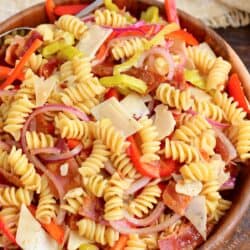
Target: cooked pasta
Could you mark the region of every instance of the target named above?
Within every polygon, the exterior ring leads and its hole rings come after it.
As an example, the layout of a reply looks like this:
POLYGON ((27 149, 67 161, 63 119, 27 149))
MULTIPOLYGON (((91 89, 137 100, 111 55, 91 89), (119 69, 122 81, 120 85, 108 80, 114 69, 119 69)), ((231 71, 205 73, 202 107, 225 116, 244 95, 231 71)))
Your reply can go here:
POLYGON ((47 60, 43 58, 41 54, 37 54, 37 55, 33 53, 30 58, 27 64, 26 63, 26 67, 27 67, 31 68, 34 72, 38 72, 38 71, 42 65, 46 63, 47 61, 47 60))
POLYGON ((173 108, 175 108, 179 110, 183 110, 185 111, 191 108, 192 103, 191 94, 189 90, 185 90, 181 91, 182 90, 177 89, 166 83, 162 84, 160 84, 156 91, 156 96, 157 100, 159 100, 163 103, 168 105, 173 108))
POLYGON ((54 147, 55 141, 54 143, 54 138, 49 134, 40 133, 36 133, 35 131, 30 132, 29 130, 27 133, 26 131, 26 140, 28 149, 32 149, 43 148, 54 147))
POLYGON ((105 190, 107 186, 108 182, 102 175, 92 175, 94 176, 86 177, 85 177, 83 182, 86 189, 97 197, 103 197, 105 190))
POLYGON ((232 97, 228 97, 227 93, 223 93, 218 90, 214 93, 213 98, 213 100, 215 103, 217 105, 223 110, 225 115, 225 119, 233 125, 237 125, 241 122, 243 121, 243 120, 246 116, 246 112, 244 112, 244 110, 238 106, 238 103, 234 101, 232 97))
POLYGON ((0 168, 1 168, 9 172, 11 171, 11 168, 8 161, 8 152, 1 149, 0 152, 0 168))
POLYGON ((219 198, 218 204, 215 211, 214 212, 212 216, 212 219, 216 221, 217 221, 221 220, 219 219, 224 216, 227 210, 229 210, 232 204, 232 202, 228 200, 226 200, 222 198, 220 200, 219 198))
POLYGON ((135 234, 131 234, 128 239, 126 247, 125 246, 124 250, 146 250, 147 248, 147 246, 145 242, 143 241, 145 240, 140 239, 140 237, 139 236, 135 234))
POLYGON ((43 36, 43 40, 47 42, 49 42, 53 41, 54 37, 54 35, 55 25, 53 24, 42 24, 38 26, 37 25, 36 30, 43 36))
POLYGON ((250 159, 250 121, 243 121, 239 126, 237 141, 236 147, 240 158, 243 161, 250 159))
POLYGON ((153 234, 142 235, 141 238, 144 242, 146 245, 147 249, 157 249, 158 247, 158 235, 157 233, 153 233, 153 234))
POLYGON ((91 112, 92 108, 93 108, 97 105, 98 105, 100 101, 96 98, 91 98, 91 99, 83 101, 84 102, 79 102, 75 104, 75 107, 79 109, 87 114, 91 114, 91 112))
POLYGON ((126 17, 114 11, 111 11, 106 9, 104 10, 96 10, 94 14, 95 16, 95 20, 96 24, 105 26, 118 27, 123 27, 127 25, 128 23, 126 17))
POLYGON ((48 224, 52 221, 51 220, 55 218, 56 216, 57 207, 55 198, 54 198, 49 185, 47 178, 44 175, 41 179, 41 192, 40 192, 38 204, 35 216, 39 221, 43 223, 48 224))
POLYGON ((88 29, 84 22, 77 18, 77 17, 70 15, 64 15, 62 16, 61 16, 55 24, 56 24, 56 26, 60 28, 73 34, 76 39, 80 40, 86 33, 88 29))

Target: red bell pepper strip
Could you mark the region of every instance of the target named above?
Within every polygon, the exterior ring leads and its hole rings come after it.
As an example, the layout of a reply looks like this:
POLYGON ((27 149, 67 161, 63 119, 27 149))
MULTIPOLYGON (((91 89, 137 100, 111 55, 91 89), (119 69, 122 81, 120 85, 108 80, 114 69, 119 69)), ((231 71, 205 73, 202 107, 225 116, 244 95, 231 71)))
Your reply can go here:
POLYGON ((51 23, 54 23, 56 19, 54 12, 55 6, 56 6, 53 0, 46 0, 45 6, 46 12, 48 18, 51 23))
POLYGON ((67 142, 67 144, 70 150, 74 148, 80 144, 80 141, 76 139, 68 139, 67 142))
POLYGON ((132 135, 126 139, 130 142, 130 145, 127 150, 127 153, 131 160, 131 161, 138 172, 144 176, 150 177, 153 178, 158 178, 160 175, 159 171, 159 167, 144 163, 143 163, 140 161, 141 155, 140 151, 132 135))
POLYGON ((111 250, 123 250, 126 246, 128 239, 128 235, 120 235, 119 239, 116 241, 114 246, 109 249, 111 250))
POLYGON ((177 171, 179 169, 180 165, 179 163, 171 159, 161 159, 160 162, 160 177, 168 177, 173 173, 177 171))
POLYGON ((110 88, 106 94, 105 93, 104 99, 106 100, 111 98, 114 97, 118 100, 119 100, 119 92, 114 88, 110 88))
POLYGON ((174 22, 178 24, 179 24, 179 21, 177 13, 176 4, 175 0, 166 0, 164 1, 165 5, 165 9, 168 23, 169 22, 170 23, 174 22))
POLYGON ((29 49, 25 52, 24 56, 22 57, 17 65, 13 70, 13 71, 5 81, 0 85, 0 89, 3 89, 9 85, 13 83, 13 81, 17 79, 20 74, 21 74, 24 67, 27 62, 32 54, 41 46, 43 42, 41 40, 37 39, 32 43, 32 44, 29 49))
POLYGON ((82 10, 88 6, 88 4, 74 4, 72 5, 59 5, 54 8, 54 13, 58 16, 67 15, 65 14, 74 15, 78 13, 82 10))
MULTIPOLYGON (((0 78, 3 79, 7 78, 11 73, 13 69, 9 67, 5 66, 0 66, 0 78)), ((24 74, 21 72, 17 77, 18 80, 23 81, 24 79, 24 74)))
POLYGON ((15 237, 10 231, 6 224, 5 224, 3 219, 1 217, 0 219, 0 230, 4 236, 6 236, 10 241, 16 245, 17 245, 17 243, 15 237))
POLYGON ((238 102, 239 106, 242 107, 245 111, 249 113, 250 111, 247 100, 246 98, 243 90, 242 85, 238 76, 236 73, 234 73, 230 76, 229 81, 227 87, 228 92, 230 96, 234 98, 234 100, 238 102))
POLYGON ((166 39, 175 40, 179 40, 186 41, 184 42, 188 45, 195 46, 199 44, 198 40, 190 33, 182 29, 180 30, 178 30, 173 32, 166 35, 166 39))

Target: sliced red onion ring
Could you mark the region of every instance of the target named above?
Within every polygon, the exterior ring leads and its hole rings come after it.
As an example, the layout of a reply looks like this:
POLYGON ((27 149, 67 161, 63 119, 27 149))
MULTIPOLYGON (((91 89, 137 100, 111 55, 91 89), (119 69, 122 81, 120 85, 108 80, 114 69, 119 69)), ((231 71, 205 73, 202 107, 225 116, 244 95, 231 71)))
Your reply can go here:
POLYGON ((30 150, 30 152, 32 155, 43 154, 60 154, 61 150, 55 147, 48 147, 46 148, 39 148, 30 150))
POLYGON ((145 22, 143 21, 138 21, 138 22, 132 25, 124 27, 118 28, 116 28, 108 26, 102 26, 105 28, 111 28, 115 31, 127 31, 136 30, 142 26, 146 25, 145 24, 145 22))
POLYGON ((126 190, 126 194, 129 195, 133 194, 145 186, 150 182, 150 178, 148 177, 143 177, 139 179, 132 184, 129 189, 126 190))
POLYGON ((231 177, 223 184, 222 185, 219 190, 221 191, 226 190, 231 190, 235 188, 236 179, 235 177, 231 177))
POLYGON ((116 171, 114 167, 113 166, 110 161, 107 161, 104 165, 105 170, 111 175, 113 175, 116 171))
POLYGON ((88 15, 80 19, 84 22, 89 22, 94 21, 95 18, 93 14, 89 15, 88 15))
POLYGON ((158 204, 148 217, 141 219, 137 219, 132 216, 127 212, 124 213, 124 216, 127 220, 129 222, 136 226, 146 226, 151 224, 157 220, 160 216, 164 210, 165 206, 164 206, 163 202, 159 202, 158 204))
POLYGON ((64 203, 60 203, 59 211, 56 218, 56 223, 60 225, 65 221, 66 214, 66 210, 65 210, 61 208, 63 204, 64 203))
POLYGON ((164 222, 157 225, 141 228, 133 228, 125 227, 123 221, 110 221, 110 223, 111 227, 118 231, 119 233, 124 234, 149 234, 165 230, 168 227, 172 225, 178 220, 182 217, 176 214, 170 218, 164 221, 164 222))
POLYGON ((71 158, 79 154, 81 151, 83 147, 83 146, 84 145, 80 144, 75 147, 75 148, 68 152, 62 153, 60 155, 58 154, 50 156, 46 155, 47 156, 42 155, 40 156, 41 158, 42 159, 47 162, 56 162, 66 160, 71 158))

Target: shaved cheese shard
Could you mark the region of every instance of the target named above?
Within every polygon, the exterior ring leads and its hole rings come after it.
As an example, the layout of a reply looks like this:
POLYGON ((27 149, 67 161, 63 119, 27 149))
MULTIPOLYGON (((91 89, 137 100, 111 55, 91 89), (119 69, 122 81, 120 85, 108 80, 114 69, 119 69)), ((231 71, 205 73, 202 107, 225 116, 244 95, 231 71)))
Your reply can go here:
POLYGON ((112 29, 104 28, 101 27, 96 25, 90 25, 89 27, 88 34, 82 38, 79 42, 76 47, 88 57, 91 59, 93 59, 94 58, 96 53, 99 49, 101 46, 112 32, 113 31, 112 29))
POLYGON ((197 181, 191 181, 188 180, 184 181, 178 181, 175 187, 176 192, 182 194, 190 196, 197 196, 201 191, 203 186, 201 182, 197 181))
POLYGON ((69 235, 68 243, 67 246, 67 250, 75 250, 79 248, 82 244, 87 244, 91 243, 90 241, 83 237, 79 236, 79 234, 77 232, 73 231, 71 231, 69 235))
POLYGON ((204 91, 198 88, 194 87, 189 87, 190 93, 191 91, 191 96, 193 96, 196 100, 203 101, 209 101, 211 100, 211 96, 209 95, 204 91))
POLYGON ((205 240, 206 240, 206 226, 207 222, 206 205, 206 201, 204 196, 195 196, 191 201, 185 212, 185 216, 193 225, 205 240))
POLYGON ((91 112, 96 119, 97 120, 99 120, 103 118, 107 118, 110 119, 114 127, 119 131, 126 137, 132 135, 138 131, 142 128, 140 124, 133 118, 128 110, 126 110, 116 98, 113 97, 109 99, 94 107, 91 111, 91 112))
POLYGON ((41 226, 39 222, 35 219, 28 209, 23 203, 21 207, 19 222, 18 223, 18 224, 16 236, 16 240, 18 244, 22 249, 27 250, 43 250, 45 249, 56 250, 58 249, 58 245, 56 241, 49 236, 41 226))
POLYGON ((47 101, 51 93, 59 81, 59 79, 57 75, 53 75, 45 80, 44 80, 39 77, 35 75, 34 76, 35 93, 36 101, 36 106, 40 106, 44 105, 47 101))
POLYGON ((137 118, 139 118, 150 113, 149 109, 147 107, 144 102, 145 102, 142 97, 136 94, 130 94, 127 96, 120 102, 121 104, 133 118, 134 115, 137 118))
POLYGON ((146 103, 152 101, 153 99, 151 95, 146 95, 141 97, 144 102, 146 103))
POLYGON ((169 111, 167 106, 162 104, 159 104, 155 109, 155 115, 154 124, 158 132, 158 139, 162 140, 164 138, 170 135, 174 130, 176 123, 176 122, 171 111, 169 111))
POLYGON ((216 56, 214 52, 210 46, 205 42, 201 43, 197 46, 201 49, 204 50, 206 50, 208 52, 212 59, 216 59, 216 56))

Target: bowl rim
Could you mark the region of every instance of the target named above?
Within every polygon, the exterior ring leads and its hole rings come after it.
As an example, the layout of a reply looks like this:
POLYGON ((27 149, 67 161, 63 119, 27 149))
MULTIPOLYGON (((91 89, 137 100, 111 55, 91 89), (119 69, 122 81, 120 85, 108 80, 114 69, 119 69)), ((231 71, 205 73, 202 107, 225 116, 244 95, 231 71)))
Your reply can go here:
MULTIPOLYGON (((204 244, 199 247, 199 249, 206 250, 213 250, 220 249, 231 237, 249 206, 250 202, 250 194, 249 190, 250 186, 250 173, 245 166, 242 170, 241 176, 242 180, 241 187, 234 191, 239 191, 239 195, 235 196, 237 203, 233 203, 232 207, 221 221, 219 226, 213 231, 204 244)), ((218 54, 225 53, 222 56, 229 60, 232 65, 232 70, 238 73, 243 85, 244 91, 250 101, 250 75, 246 67, 234 50, 220 35, 196 18, 178 9, 179 16, 184 27, 191 31, 193 34, 192 27, 194 27, 200 32, 201 32, 204 39, 218 54), (217 48, 214 48, 214 41, 221 45, 217 48)), ((45 16, 45 12, 44 3, 40 3, 21 11, 5 20, 4 22, 0 23, 0 34, 14 27, 22 26, 23 18, 24 16, 36 11, 39 12, 45 16), (15 24, 19 21, 20 25, 15 24)), ((135 3, 140 2, 149 5, 156 5, 163 9, 165 4, 159 0, 136 0, 135 3)), ((77 2, 73 0, 55 0, 56 4, 77 2)), ((91 2, 89 1, 81 1, 84 2, 91 2)), ((249 167, 250 163, 248 163, 249 167)))

